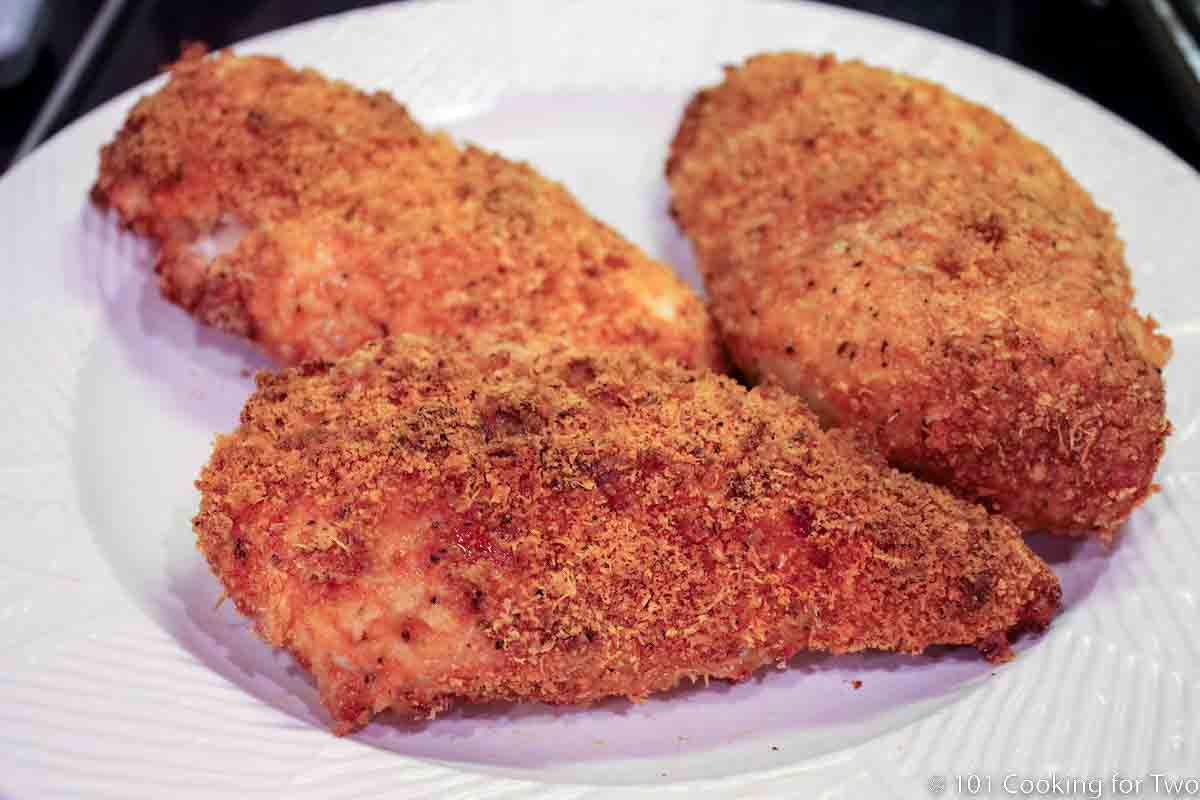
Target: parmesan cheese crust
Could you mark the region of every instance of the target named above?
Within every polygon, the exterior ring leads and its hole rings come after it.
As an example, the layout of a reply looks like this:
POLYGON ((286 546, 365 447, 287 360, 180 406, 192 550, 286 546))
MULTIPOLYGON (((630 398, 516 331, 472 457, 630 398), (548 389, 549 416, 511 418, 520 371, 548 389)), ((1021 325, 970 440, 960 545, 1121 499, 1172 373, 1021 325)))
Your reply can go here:
POLYGON ((667 168, 677 220, 695 247, 716 319, 735 363, 755 380, 777 382, 804 397, 827 424, 856 427, 878 441, 892 463, 1006 515, 1025 528, 1081 533, 1093 530, 1108 539, 1148 495, 1168 432, 1161 375, 1171 343, 1133 309, 1130 275, 1113 223, 1046 148, 1024 137, 998 115, 925 81, 835 58, 789 53, 755 57, 691 100, 673 143, 667 168))
POLYGON ((688 679, 741 679, 806 649, 841 653, 871 648, 917 653, 934 644, 974 645, 992 660, 1008 657, 1008 633, 1047 625, 1059 602, 1059 582, 1010 523, 889 467, 848 434, 823 432, 798 398, 776 389, 746 390, 726 378, 657 361, 635 352, 574 348, 529 335, 524 346, 465 340, 438 344, 414 336, 380 340, 337 362, 310 362, 278 374, 261 374, 235 433, 220 437, 198 484, 203 500, 194 524, 200 548, 230 597, 270 644, 288 649, 314 676, 337 733, 351 732, 385 709, 431 717, 452 701, 529 700, 584 705, 612 695, 638 700, 688 679))
POLYGON ((588 214, 566 190, 528 167, 475 147, 459 148, 447 135, 425 132, 394 99, 383 93, 367 94, 308 70, 295 70, 275 58, 205 53, 193 48, 172 68, 166 87, 139 101, 114 141, 103 149, 94 200, 116 209, 124 223, 160 245, 157 267, 163 294, 201 321, 254 341, 281 364, 346 355, 368 340, 402 332, 439 336, 518 324, 583 343, 635 345, 656 356, 721 370, 726 364, 704 304, 677 276, 588 214))

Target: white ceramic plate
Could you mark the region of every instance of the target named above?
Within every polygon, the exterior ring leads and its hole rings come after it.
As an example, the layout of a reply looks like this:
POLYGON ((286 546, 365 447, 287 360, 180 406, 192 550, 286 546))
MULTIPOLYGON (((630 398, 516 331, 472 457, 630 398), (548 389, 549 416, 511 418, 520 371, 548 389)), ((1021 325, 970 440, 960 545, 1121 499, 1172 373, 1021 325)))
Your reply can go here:
POLYGON ((1017 661, 995 669, 965 650, 916 657, 799 657, 790 668, 743 684, 681 691, 638 706, 616 701, 588 711, 557 711, 538 706, 468 707, 426 726, 382 721, 351 739, 330 736, 310 682, 291 662, 257 642, 228 606, 213 609, 220 588, 193 547, 189 523, 198 501, 191 483, 207 456, 213 432, 231 429, 262 359, 240 343, 199 326, 157 296, 150 250, 87 204, 100 146, 114 134, 142 86, 73 125, 0 180, 0 532, 0 796, 214 797, 509 796, 680 791, 730 795, 926 796, 931 776, 943 776, 951 796, 991 780, 994 796, 1049 775, 1110 781, 1114 771, 1153 784, 1153 771, 1185 778, 1200 775, 1200 639, 1195 620, 1200 556, 1193 517, 1200 508, 1200 435, 1196 253, 1200 251, 1200 178, 1150 139, 1092 104, 1000 59, 904 25, 807 4, 652 2, 457 2, 377 8, 282 31, 245 44, 241 51, 273 53, 371 89, 389 89, 425 122, 531 163, 569 186, 592 211, 696 282, 687 247, 668 220, 662 168, 667 143, 689 93, 720 78, 719 66, 771 48, 829 50, 929 77, 996 109, 1052 148, 1120 223, 1143 310, 1152 312, 1175 339, 1176 355, 1166 373, 1175 431, 1159 476, 1164 490, 1137 513, 1111 554, 1090 543, 1035 540, 1065 581, 1066 609, 1046 636, 1024 642, 1017 661))

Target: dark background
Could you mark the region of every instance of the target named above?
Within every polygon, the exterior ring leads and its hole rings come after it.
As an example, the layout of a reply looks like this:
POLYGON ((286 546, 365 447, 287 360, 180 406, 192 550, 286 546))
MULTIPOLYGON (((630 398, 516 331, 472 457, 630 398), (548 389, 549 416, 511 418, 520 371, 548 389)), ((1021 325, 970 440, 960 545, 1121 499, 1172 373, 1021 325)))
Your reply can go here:
MULTIPOLYGON (((847 0, 832 4, 898 19, 960 39, 1025 65, 1088 96, 1146 131, 1195 167, 1200 168, 1200 139, 1189 122, 1199 110, 1169 78, 1170 59, 1145 25, 1145 0, 847 0)), ((206 3, 130 0, 53 129, 59 128, 117 94, 154 75, 160 67, 177 57, 181 40, 203 40, 214 48, 297 22, 373 3, 351 0, 214 0, 206 3)), ((101 0, 51 0, 52 28, 28 78, 21 85, 0 91, 4 123, 0 127, 0 170, 4 169, 101 4, 101 0)))

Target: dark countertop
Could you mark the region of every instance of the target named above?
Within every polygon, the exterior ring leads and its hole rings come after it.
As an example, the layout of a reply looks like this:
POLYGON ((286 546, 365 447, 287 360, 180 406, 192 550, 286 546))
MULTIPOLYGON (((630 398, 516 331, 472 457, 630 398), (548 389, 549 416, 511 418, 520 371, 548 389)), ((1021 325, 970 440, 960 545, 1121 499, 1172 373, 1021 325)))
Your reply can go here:
MULTIPOLYGON (((833 4, 898 19, 957 38, 1018 62, 1080 92, 1137 125, 1195 167, 1200 168, 1200 142, 1162 65, 1161 54, 1141 32, 1136 5, 1147 0, 842 0, 833 4)), ((286 25, 374 3, 357 0, 221 0, 201 4, 129 0, 98 55, 56 124, 55 129, 147 78, 176 57, 182 40, 201 40, 216 48, 286 25)), ((52 1, 52 28, 29 77, 18 86, 0 91, 5 123, 0 128, 0 168, 8 162, 101 4, 101 0, 52 1)))

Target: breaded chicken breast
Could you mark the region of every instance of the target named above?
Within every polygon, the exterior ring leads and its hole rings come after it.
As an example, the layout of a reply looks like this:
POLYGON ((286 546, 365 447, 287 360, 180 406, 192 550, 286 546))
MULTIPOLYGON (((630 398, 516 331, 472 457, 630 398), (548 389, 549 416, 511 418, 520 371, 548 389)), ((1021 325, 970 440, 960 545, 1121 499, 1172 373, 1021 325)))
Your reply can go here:
POLYGON ((845 652, 873 648, 916 653, 934 644, 974 645, 994 660, 1008 656, 1008 632, 1047 625, 1060 599, 1057 578, 1024 544, 1015 525, 885 465, 849 435, 823 432, 798 398, 777 389, 746 390, 729 379, 609 348, 578 349, 528 336, 525 347, 402 337, 380 340, 335 363, 313 361, 277 374, 261 374, 235 433, 220 438, 198 483, 203 503, 193 523, 201 550, 235 604, 268 643, 288 649, 314 676, 337 733, 353 731, 384 709, 431 717, 455 699, 586 704, 612 695, 640 699, 690 678, 740 679, 803 650, 845 652))
POLYGON ((1022 136, 1000 116, 928 82, 853 62, 789 53, 759 56, 727 71, 724 82, 693 97, 675 137, 667 167, 676 219, 693 244, 721 333, 736 363, 754 380, 776 382, 801 395, 827 424, 857 427, 879 442, 891 463, 1006 515, 1024 528, 1111 536, 1149 492, 1168 432, 1161 375, 1171 343, 1133 309, 1130 275, 1113 223, 1046 148, 1022 136))
POLYGON ((657 356, 720 369, 725 362, 703 303, 677 276, 594 218, 563 188, 527 167, 475 147, 458 148, 447 135, 425 132, 400 105, 383 92, 369 95, 308 70, 294 70, 275 58, 208 55, 194 48, 171 68, 168 84, 136 105, 115 140, 103 149, 94 200, 116 209, 124 223, 159 243, 158 271, 163 294, 203 322, 253 340, 283 364, 347 354, 369 339, 403 331, 438 336, 517 323, 585 343, 636 345, 657 356))

